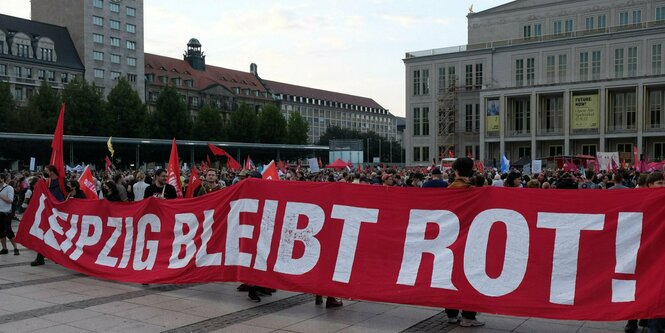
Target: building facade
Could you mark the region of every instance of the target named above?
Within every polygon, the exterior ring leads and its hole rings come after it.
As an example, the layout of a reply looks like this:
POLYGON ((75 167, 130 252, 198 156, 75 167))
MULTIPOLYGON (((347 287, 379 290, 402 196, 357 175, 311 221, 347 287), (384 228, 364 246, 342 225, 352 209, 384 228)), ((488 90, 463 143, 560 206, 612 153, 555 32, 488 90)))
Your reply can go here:
POLYGON ((162 88, 167 85, 175 86, 195 117, 202 106, 207 104, 213 106, 221 112, 224 121, 228 121, 232 113, 243 103, 249 105, 258 112, 267 103, 275 103, 287 119, 292 112, 299 112, 309 125, 308 142, 315 144, 329 126, 337 126, 362 132, 373 131, 393 141, 396 137, 395 117, 373 100, 368 98, 300 86, 262 79, 259 75, 257 65, 251 63, 249 73, 206 64, 201 44, 197 39, 191 38, 188 43, 182 60, 148 53, 145 54, 146 102, 152 110, 162 88))
POLYGON ((662 160, 665 156, 665 128, 663 46, 665 39, 665 1, 602 1, 598 0, 566 1, 519 0, 468 16, 469 45, 407 53, 406 57, 407 107, 406 148, 407 164, 421 164, 432 161, 422 158, 443 151, 453 143, 456 155, 471 155, 490 164, 497 164, 503 152, 511 160, 562 155, 593 155, 601 151, 618 151, 623 159, 631 163, 634 149, 652 160, 662 160), (460 75, 456 84, 449 83, 451 70, 460 75), (453 133, 440 129, 447 125, 454 126, 453 133))
POLYGON ((84 69, 67 29, 63 27, 0 14, 0 81, 9 83, 14 99, 20 106, 25 106, 33 94, 45 80, 52 88, 61 89, 70 81, 83 75, 84 69))
POLYGON ((33 20, 40 21, 67 27, 74 42, 77 51, 85 67, 85 79, 96 86, 104 98, 113 88, 120 77, 126 77, 143 99, 145 95, 144 68, 144 43, 143 0, 131 0, 127 1, 111 0, 31 0, 31 16, 33 20))

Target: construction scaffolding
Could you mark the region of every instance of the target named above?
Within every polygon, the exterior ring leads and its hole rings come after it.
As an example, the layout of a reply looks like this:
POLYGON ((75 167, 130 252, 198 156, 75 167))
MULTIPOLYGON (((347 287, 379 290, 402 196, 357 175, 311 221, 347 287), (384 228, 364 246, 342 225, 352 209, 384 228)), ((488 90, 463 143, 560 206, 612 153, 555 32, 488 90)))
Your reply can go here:
POLYGON ((440 89, 437 100, 438 104, 438 117, 439 121, 438 126, 438 141, 439 159, 455 156, 455 121, 458 105, 458 95, 457 78, 454 74, 450 76, 448 84, 444 89, 440 89))

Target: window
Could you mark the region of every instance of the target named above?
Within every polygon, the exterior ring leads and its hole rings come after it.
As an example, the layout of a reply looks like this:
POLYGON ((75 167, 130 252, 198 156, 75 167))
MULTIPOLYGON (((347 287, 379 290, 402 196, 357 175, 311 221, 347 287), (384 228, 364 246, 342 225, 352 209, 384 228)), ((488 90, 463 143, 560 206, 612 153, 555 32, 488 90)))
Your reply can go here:
POLYGON ((637 47, 629 47, 628 50, 627 68, 628 72, 628 76, 636 76, 637 74, 637 47))
POLYGON ((665 158, 665 143, 654 143, 654 160, 658 161, 661 160, 665 158))
POLYGON ((619 24, 620 26, 624 26, 628 25, 628 12, 620 12, 619 15, 619 24))
POLYGON ((588 75, 589 73, 589 69, 588 56, 589 56, 588 52, 584 52, 580 53, 580 61, 579 65, 580 65, 579 75, 579 79, 583 81, 587 81, 589 77, 588 75))
POLYGON ((438 70, 438 88, 439 92, 444 91, 445 89, 445 82, 446 74, 445 67, 440 67, 438 70))
POLYGON ((132 41, 128 41, 130 40, 126 41, 126 45, 127 49, 134 50, 136 49, 136 42, 132 41))
POLYGON ((21 78, 23 75, 22 67, 18 66, 16 66, 14 67, 15 71, 15 76, 19 78, 21 78))
POLYGON ((480 104, 475 104, 475 111, 474 118, 475 116, 474 125, 475 132, 479 132, 480 128, 480 104))
POLYGON ((586 31, 590 31, 594 30, 594 17, 586 17, 585 20, 585 27, 586 31))
POLYGON ((565 32, 567 33, 569 33, 573 32, 573 20, 566 20, 565 23, 565 32))
POLYGON ((93 39, 94 43, 104 43, 104 36, 101 34, 93 33, 93 39))
POLYGON ((414 119, 413 126, 413 134, 414 136, 418 136, 421 135, 420 128, 420 124, 421 120, 420 115, 420 108, 414 108, 413 113, 414 117, 412 118, 414 119))
POLYGON ((127 74, 127 78, 129 82, 136 82, 136 78, 137 78, 136 74, 127 74))
POLYGON ((549 83, 554 83, 555 81, 555 63, 556 59, 554 55, 548 55, 546 59, 546 82, 549 83))
POLYGON ((606 16, 604 15, 599 15, 597 18, 597 25, 598 29, 604 29, 606 26, 606 16))
POLYGON ((453 66, 449 66, 448 69, 448 81, 449 79, 448 85, 451 86, 455 86, 457 85, 456 80, 456 68, 453 66))
POLYGON ((114 30, 120 30, 120 22, 116 20, 110 20, 110 28, 114 30))
POLYGON ((635 24, 640 24, 641 22, 641 10, 633 10, 632 15, 632 19, 633 19, 632 23, 635 24))
POLYGON ((530 39, 531 35, 531 25, 526 25, 524 26, 523 27, 523 35, 524 39, 530 39))
POLYGON ((527 61, 527 85, 531 86, 535 84, 535 58, 528 58, 527 61))
POLYGON ((539 128, 539 134, 546 135, 561 134, 563 129, 563 95, 546 95, 539 97, 540 104, 538 120, 539 128))
POLYGON ((649 91, 648 94, 649 101, 648 102, 649 111, 648 116, 649 118, 647 122, 648 124, 648 129, 654 129, 661 130, 665 128, 665 124, 663 124, 663 120, 665 120, 665 114, 662 113, 665 111, 665 109, 663 104, 665 95, 664 96, 665 90, 658 90, 654 89, 649 91))
POLYGON ((104 59, 104 53, 102 52, 97 51, 93 51, 93 59, 97 61, 103 61, 104 59))
POLYGON ((102 26, 103 26, 103 18, 98 16, 93 16, 93 25, 102 26))
POLYGON ((520 158, 524 157, 531 156, 531 147, 525 146, 520 146, 522 147, 518 147, 518 157, 520 158))
POLYGON ((32 69, 30 68, 24 68, 24 74, 26 78, 32 78, 32 69))
POLYGON ((617 146, 617 152, 622 153, 630 153, 634 152, 632 150, 633 145, 630 143, 618 143, 617 146))
POLYGON ((37 78, 40 80, 43 80, 45 77, 45 70, 41 69, 38 70, 38 74, 37 78))
POLYGON ((95 68, 94 71, 94 77, 97 78, 104 78, 104 70, 102 69, 95 68))
POLYGON ((567 56, 566 54, 562 54, 558 56, 558 72, 559 82, 564 82, 566 81, 567 73, 567 56))
POLYGON ((186 85, 186 87, 191 88, 193 87, 193 80, 189 79, 185 81, 186 85))
POLYGON ((660 75, 662 71, 662 44, 653 44, 652 47, 652 74, 655 75, 660 75))
POLYGON ((542 24, 538 23, 536 24, 534 24, 534 33, 535 37, 541 37, 542 35, 542 24))
POLYGON ((516 86, 523 86, 524 82, 524 60, 522 59, 517 59, 516 62, 515 78, 516 80, 515 82, 516 86))
POLYGON ((466 104, 465 107, 465 132, 473 132, 474 119, 473 110, 473 104, 466 104))
POLYGON ((136 9, 132 7, 126 7, 126 12, 127 16, 131 16, 132 17, 136 16, 136 9))
POLYGON ((70 80, 68 80, 69 75, 66 73, 61 73, 61 81, 62 83, 66 83, 70 80))
POLYGON ((525 135, 530 133, 530 97, 520 97, 518 98, 509 98, 509 107, 510 107, 508 116, 509 122, 508 126, 510 135, 525 135))
POLYGON ((413 158, 414 162, 419 162, 421 157, 420 158, 421 147, 413 147, 413 158))
POLYGON ((16 87, 14 90, 14 94, 13 94, 15 99, 21 101, 25 98, 24 97, 23 88, 21 87, 16 87))
POLYGON ((130 23, 126 24, 126 31, 130 33, 136 33, 136 25, 132 24, 128 24, 130 23))
POLYGON ((112 2, 109 4, 109 8, 111 12, 113 12, 118 13, 120 10, 120 5, 118 3, 112 2))
POLYGON ((473 65, 466 65, 465 68, 465 85, 467 90, 471 90, 472 89, 473 81, 473 65))
POLYGON ((483 64, 481 63, 479 63, 475 65, 475 86, 477 89, 481 89, 482 88, 483 80, 483 64))
POLYGON ((553 24, 553 33, 556 34, 561 34, 562 30, 562 22, 560 21, 555 21, 553 24))
POLYGON ((430 87, 429 80, 429 70, 425 69, 423 70, 422 71, 422 91, 423 95, 428 95, 429 93, 429 85, 430 87))
POLYGON ((559 145, 551 145, 553 146, 549 146, 549 156, 559 156, 563 155, 563 146, 559 145))
POLYGON ((7 65, 5 64, 0 64, 0 75, 7 75, 7 65))
POLYGON ((624 63, 624 49, 622 48, 617 48, 619 49, 615 49, 615 64, 614 68, 615 76, 616 77, 618 78, 623 77, 624 63))
POLYGON ((656 9, 655 16, 655 20, 659 21, 664 20, 665 20, 665 7, 657 7, 656 9))
POLYGON ((601 51, 593 51, 592 54, 592 79, 594 80, 598 80, 600 79, 601 59, 601 51))
POLYGON ((426 136, 429 135, 429 107, 423 107, 422 110, 422 135, 426 136))
POLYGON ((29 58, 30 56, 30 48, 28 45, 18 44, 16 45, 17 49, 17 56, 25 58, 29 58))
POLYGON ((610 96, 609 100, 610 104, 610 111, 608 123, 608 130, 613 131, 619 131, 634 130, 636 127, 636 95, 635 91, 617 91, 613 92, 610 92, 610 96))
POLYGON ((50 70, 46 72, 48 81, 55 81, 55 72, 50 70))
POLYGON ((40 48, 41 55, 41 59, 45 61, 53 61, 53 50, 48 48, 40 48))
POLYGON ((413 72, 413 94, 416 95, 420 95, 420 72, 421 71, 417 70, 413 72))
POLYGON ((120 72, 115 71, 111 71, 111 76, 112 80, 118 80, 120 78, 121 74, 120 72))
POLYGON ((103 8, 103 1, 101 0, 93 0, 92 3, 93 3, 93 7, 98 8, 103 8))
POLYGON ((587 155, 596 156, 597 147, 596 144, 582 144, 581 146, 583 155, 587 155))
POLYGON ((132 57, 127 57, 127 65, 130 66, 135 67, 136 65, 136 58, 132 57))
POLYGON ((111 62, 112 63, 116 64, 120 64, 121 60, 121 56, 116 54, 111 54, 110 58, 111 62))
POLYGON ((110 42, 111 46, 115 46, 118 47, 120 46, 120 38, 114 37, 110 37, 110 42))

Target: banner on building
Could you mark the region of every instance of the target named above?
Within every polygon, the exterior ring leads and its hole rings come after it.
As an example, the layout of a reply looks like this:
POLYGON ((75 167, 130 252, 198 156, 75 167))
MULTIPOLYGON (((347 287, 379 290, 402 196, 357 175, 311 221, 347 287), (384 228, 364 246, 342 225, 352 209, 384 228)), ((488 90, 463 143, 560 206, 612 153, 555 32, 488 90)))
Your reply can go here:
POLYGON ((199 198, 166 200, 151 197, 137 203, 117 203, 104 200, 70 200, 60 203, 52 199, 44 182, 40 182, 19 227, 17 241, 68 268, 104 279, 141 283, 192 283, 222 281, 236 281, 278 289, 366 300, 410 304, 530 317, 584 320, 615 320, 664 317, 665 253, 662 249, 665 190, 643 189, 624 191, 552 191, 491 187, 449 190, 368 186, 338 183, 280 182, 251 179, 199 198))
POLYGON ((597 171, 602 170, 608 170, 608 168, 612 169, 612 162, 613 160, 616 165, 620 164, 619 154, 618 152, 597 152, 596 155, 598 161, 599 167, 597 171))
POLYGON ((486 132, 498 132, 499 130, 500 104, 500 100, 496 99, 491 100, 487 100, 486 124, 486 132))
POLYGON ((588 95, 572 95, 571 102, 571 130, 592 129, 599 129, 599 99, 598 94, 590 94, 588 95))

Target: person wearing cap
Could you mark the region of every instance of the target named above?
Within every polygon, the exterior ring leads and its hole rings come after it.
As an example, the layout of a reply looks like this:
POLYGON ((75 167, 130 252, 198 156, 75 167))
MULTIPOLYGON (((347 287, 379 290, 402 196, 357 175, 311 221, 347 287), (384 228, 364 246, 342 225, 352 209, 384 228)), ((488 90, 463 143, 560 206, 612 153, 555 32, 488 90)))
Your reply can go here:
POLYGON ((449 184, 448 183, 448 182, 443 180, 443 176, 441 170, 437 167, 431 171, 431 179, 424 182, 422 186, 424 188, 447 188, 449 184))
POLYGON ((249 171, 246 169, 242 169, 232 181, 232 185, 233 185, 247 178, 249 171))
POLYGON ((382 180, 382 185, 385 186, 395 186, 395 184, 394 175, 390 173, 384 173, 381 178, 382 180))

